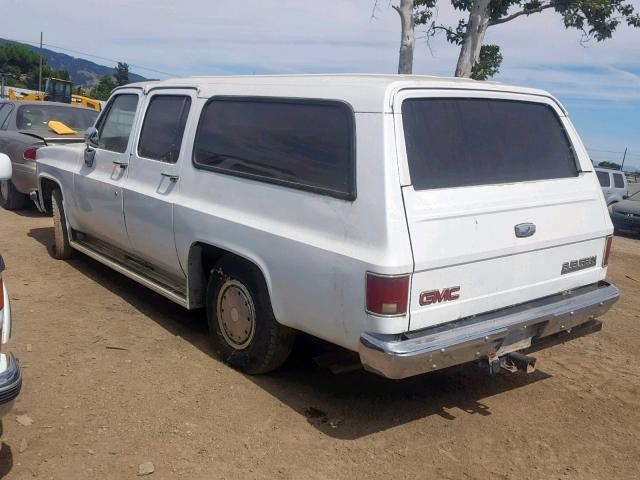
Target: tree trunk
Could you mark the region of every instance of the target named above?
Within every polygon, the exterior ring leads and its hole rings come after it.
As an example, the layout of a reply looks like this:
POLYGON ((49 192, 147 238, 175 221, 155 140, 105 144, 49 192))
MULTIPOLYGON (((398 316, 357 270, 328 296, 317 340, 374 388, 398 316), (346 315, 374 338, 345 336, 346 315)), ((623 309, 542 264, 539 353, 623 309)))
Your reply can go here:
POLYGON ((415 41, 414 22, 413 12, 414 8, 414 0, 400 0, 400 7, 392 6, 399 13, 401 20, 401 42, 399 55, 398 74, 411 74, 412 72, 415 41))
POLYGON ((468 26, 466 30, 455 73, 455 77, 470 77, 474 66, 478 59, 487 28, 488 28, 490 19, 490 0, 474 0, 469 16, 468 26))

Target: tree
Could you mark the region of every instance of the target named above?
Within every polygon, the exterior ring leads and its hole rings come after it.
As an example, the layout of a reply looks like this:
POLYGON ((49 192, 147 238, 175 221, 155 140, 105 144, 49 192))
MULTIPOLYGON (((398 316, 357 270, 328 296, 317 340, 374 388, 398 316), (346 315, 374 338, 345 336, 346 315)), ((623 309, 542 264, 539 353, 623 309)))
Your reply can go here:
POLYGON ((413 55, 415 44, 414 13, 414 0, 400 0, 400 6, 391 6, 397 11, 400 16, 401 22, 401 42, 399 55, 398 74, 412 74, 413 55))
POLYGON ((622 0, 450 0, 455 9, 467 13, 467 18, 460 19, 456 27, 438 24, 414 9, 416 25, 424 25, 428 27, 428 34, 433 35, 443 31, 448 41, 461 46, 455 74, 459 77, 487 78, 498 71, 502 58, 499 45, 482 45, 488 28, 551 9, 561 16, 565 27, 579 30, 582 35, 580 41, 584 43, 594 40, 598 42, 611 38, 618 26, 623 23, 633 27, 640 27, 640 14, 635 13, 633 5, 622 0))
POLYGON ((128 63, 118 62, 117 66, 115 70, 115 81, 117 86, 121 86, 125 85, 129 83, 129 68, 128 63))
MULTIPOLYGON (((610 38, 621 23, 634 27, 640 27, 640 14, 636 13, 633 5, 622 0, 449 0, 455 9, 467 13, 467 18, 460 19, 457 26, 438 24, 432 19, 437 0, 399 0, 391 6, 399 13, 401 21, 401 43, 398 73, 411 73, 415 40, 415 26, 427 26, 427 35, 434 36, 439 33, 444 33, 448 41, 461 47, 455 72, 456 76, 484 80, 498 73, 503 58, 498 45, 483 45, 487 28, 551 9, 561 16, 565 27, 579 30, 582 34, 580 42, 584 44, 592 40, 603 41, 610 38), (407 13, 412 8, 413 16, 409 17, 407 13)), ((374 14, 378 4, 378 0, 374 1, 374 14)))
MULTIPOLYGON (((15 43, 8 43, 0 45, 0 72, 10 75, 7 85, 37 90, 39 83, 39 68, 40 58, 39 54, 27 46, 15 43)), ((65 70, 55 70, 50 67, 45 60, 42 67, 42 78, 52 77, 64 79, 69 79, 69 73, 65 70)))
POLYGON ((8 85, 24 88, 31 88, 28 84, 28 79, 34 72, 37 76, 39 65, 39 55, 26 46, 14 43, 7 43, 0 46, 0 72, 10 75, 7 79, 8 85))
MULTIPOLYGON (((438 0, 400 0, 398 5, 391 5, 394 10, 399 14, 401 22, 401 40, 399 56, 398 71, 399 74, 412 74, 413 58, 415 46, 415 23, 418 21, 423 24, 432 18, 432 10, 438 0)), ((375 18, 375 13, 378 7, 378 0, 374 0, 372 18, 375 18)))
POLYGON ((615 162, 607 161, 603 161, 598 164, 598 167, 603 168, 617 170, 621 170, 622 166, 619 164, 615 162))
POLYGON ((103 75, 93 89, 91 90, 90 95, 93 98, 99 100, 107 100, 114 88, 118 86, 115 81, 114 78, 108 75, 103 75))
POLYGON ((482 45, 480 52, 479 58, 472 68, 471 78, 478 80, 486 80, 492 77, 498 73, 500 65, 503 59, 502 55, 500 52, 500 47, 496 45, 482 45))

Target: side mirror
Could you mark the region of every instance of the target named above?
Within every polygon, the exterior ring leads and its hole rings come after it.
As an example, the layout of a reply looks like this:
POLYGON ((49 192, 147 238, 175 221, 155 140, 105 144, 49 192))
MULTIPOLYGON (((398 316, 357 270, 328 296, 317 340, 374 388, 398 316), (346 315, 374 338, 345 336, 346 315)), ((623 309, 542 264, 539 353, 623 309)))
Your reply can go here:
POLYGON ((12 176, 12 164, 10 158, 6 154, 0 153, 0 180, 9 180, 12 176))
POLYGON ((94 127, 89 127, 85 132, 84 136, 87 147, 98 147, 99 138, 99 134, 98 130, 94 127))

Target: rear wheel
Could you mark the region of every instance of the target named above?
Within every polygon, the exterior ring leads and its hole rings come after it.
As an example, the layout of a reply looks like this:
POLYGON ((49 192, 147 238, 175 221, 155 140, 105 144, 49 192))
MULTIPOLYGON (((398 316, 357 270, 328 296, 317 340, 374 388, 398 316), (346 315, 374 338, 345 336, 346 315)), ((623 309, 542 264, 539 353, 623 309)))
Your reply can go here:
POLYGON ((62 200, 62 192, 58 189, 54 189, 51 196, 52 202, 52 213, 54 225, 54 243, 51 250, 52 256, 57 259, 67 259, 71 257, 73 252, 70 245, 65 213, 62 200))
POLYGON ((257 269, 240 264, 233 260, 223 260, 212 270, 207 287, 207 314, 212 343, 221 359, 235 368, 247 374, 263 374, 276 369, 284 363, 292 349, 295 331, 277 322, 273 313, 266 285, 262 276, 257 269))
POLYGON ((19 210, 24 208, 27 199, 26 195, 18 191, 11 180, 2 180, 0 183, 0 204, 4 209, 11 210, 19 210))

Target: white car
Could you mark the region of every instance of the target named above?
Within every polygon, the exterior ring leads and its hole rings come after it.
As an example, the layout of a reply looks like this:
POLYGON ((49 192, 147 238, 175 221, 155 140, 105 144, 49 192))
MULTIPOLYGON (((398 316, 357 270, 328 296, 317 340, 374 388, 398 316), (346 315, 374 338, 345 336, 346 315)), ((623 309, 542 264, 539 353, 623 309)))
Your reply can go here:
POLYGON ((608 206, 622 201, 628 198, 628 182, 624 173, 620 171, 600 168, 595 169, 605 199, 608 206))
POLYGON ((605 282, 613 227, 590 159, 562 105, 545 91, 470 80, 413 76, 353 75, 203 77, 134 84, 116 89, 83 146, 43 147, 36 153, 41 208, 52 205, 55 231, 54 256, 62 259, 80 251, 189 309, 206 308, 214 348, 226 362, 247 373, 264 373, 278 367, 288 357, 296 330, 306 332, 358 353, 365 368, 391 378, 402 378, 474 360, 484 361, 494 372, 500 367, 530 369, 534 360, 522 353, 600 329, 598 318, 619 298, 617 288, 605 282))
MULTIPOLYGON (((7 414, 11 409, 15 400, 21 391, 22 384, 22 380, 20 367, 17 361, 11 353, 0 353, 0 418, 7 414)), ((3 280, 3 273, 5 269, 5 265, 2 256, 0 256, 0 346, 5 347, 11 337, 12 322, 11 321, 11 312, 9 298, 6 287, 3 280)), ((11 162, 8 156, 4 154, 0 154, 0 180, 7 180, 11 178, 12 167, 11 162)))

